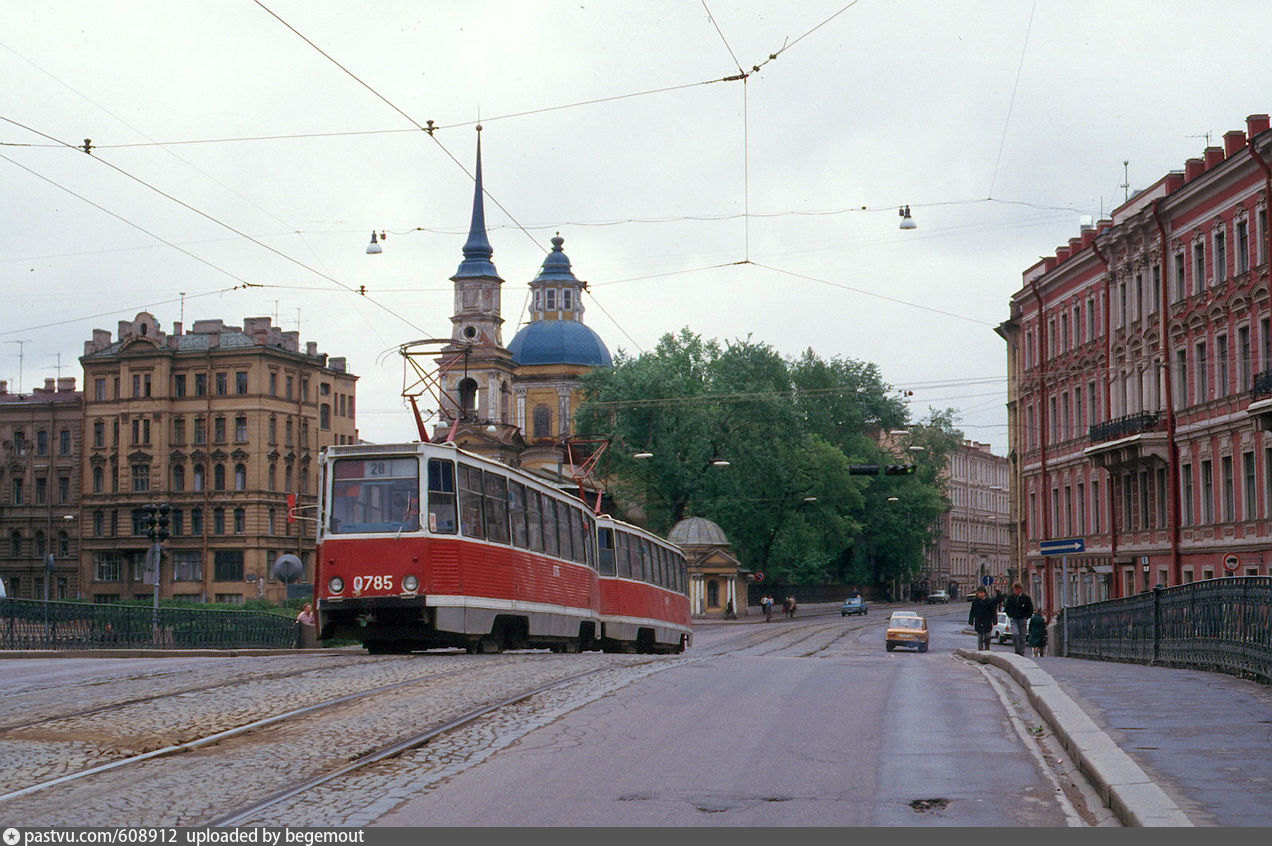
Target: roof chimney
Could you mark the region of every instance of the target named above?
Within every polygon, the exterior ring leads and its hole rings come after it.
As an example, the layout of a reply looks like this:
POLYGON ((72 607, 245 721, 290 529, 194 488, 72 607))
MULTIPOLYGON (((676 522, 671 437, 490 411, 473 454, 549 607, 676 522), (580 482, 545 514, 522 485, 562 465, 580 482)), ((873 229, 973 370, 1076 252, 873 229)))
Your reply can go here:
POLYGON ((1270 128, 1270 119, 1268 114, 1255 114, 1246 118, 1248 135, 1252 138, 1259 133, 1266 131, 1270 128))
POLYGON ((1185 182, 1190 182, 1205 171, 1206 166, 1205 162, 1202 158, 1194 157, 1186 160, 1185 165, 1185 173, 1184 171, 1185 182))
POLYGON ((1205 148, 1204 154, 1205 167, 1207 170, 1223 162, 1224 158, 1224 151, 1222 147, 1213 146, 1205 148))
POLYGON ((1226 157, 1231 157, 1245 147, 1246 141, 1246 136, 1244 131, 1240 130, 1233 130, 1224 134, 1224 149, 1226 157))

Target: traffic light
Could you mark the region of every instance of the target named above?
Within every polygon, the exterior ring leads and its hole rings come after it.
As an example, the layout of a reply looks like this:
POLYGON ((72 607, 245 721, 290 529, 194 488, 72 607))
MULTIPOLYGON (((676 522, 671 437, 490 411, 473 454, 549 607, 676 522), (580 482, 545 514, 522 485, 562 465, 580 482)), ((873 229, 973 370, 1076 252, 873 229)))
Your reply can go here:
POLYGON ((144 512, 143 522, 146 536, 152 540, 156 539, 158 531, 158 527, 157 516, 158 506, 154 504, 147 504, 142 507, 144 512))
POLYGON ((899 465, 891 465, 886 468, 885 475, 909 475, 914 473, 916 468, 914 464, 901 464, 899 465))
POLYGON ((167 539, 170 535, 170 530, 169 532, 171 507, 167 502, 159 505, 157 509, 156 532, 155 539, 162 541, 167 539))

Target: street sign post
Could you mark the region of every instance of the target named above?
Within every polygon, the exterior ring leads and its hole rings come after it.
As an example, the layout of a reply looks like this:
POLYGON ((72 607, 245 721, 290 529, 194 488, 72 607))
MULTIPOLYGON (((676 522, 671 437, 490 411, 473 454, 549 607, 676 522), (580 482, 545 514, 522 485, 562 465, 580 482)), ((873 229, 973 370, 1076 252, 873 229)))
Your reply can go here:
MULTIPOLYGON (((1061 572, 1061 606, 1062 612, 1068 605, 1068 578, 1067 559, 1069 554, 1085 552, 1085 539, 1081 537, 1073 538, 1055 539, 1040 541, 1039 546, 1040 553, 1045 556, 1061 555, 1062 559, 1061 572)), ((1068 636, 1068 615, 1064 614, 1063 620, 1062 641, 1063 655, 1067 656, 1068 636)))
POLYGON ((995 580, 993 576, 989 575, 985 575, 981 581, 983 586, 988 587, 992 586, 995 580))

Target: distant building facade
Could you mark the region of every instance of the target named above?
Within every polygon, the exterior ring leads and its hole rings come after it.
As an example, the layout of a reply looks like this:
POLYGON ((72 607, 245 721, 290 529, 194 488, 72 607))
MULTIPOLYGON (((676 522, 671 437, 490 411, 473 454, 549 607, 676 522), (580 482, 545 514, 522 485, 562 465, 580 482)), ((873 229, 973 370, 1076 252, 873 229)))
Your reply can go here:
POLYGON ((77 390, 75 377, 46 378, 44 386, 25 393, 10 393, 8 382, 0 381, 0 540, 0 573, 12 597, 31 599, 65 599, 79 596, 78 521, 82 427, 82 394, 77 390))
POLYGON ((152 596, 154 589, 143 520, 145 503, 171 504, 171 536, 166 542, 159 595, 167 598, 238 603, 251 598, 285 599, 286 585, 272 577, 273 564, 284 552, 298 556, 312 574, 319 452, 324 446, 356 442, 355 403, 357 377, 347 372, 344 358, 327 358, 312 341, 301 351, 298 333, 281 331, 267 318, 248 318, 240 328, 218 320, 198 321, 187 331, 179 324, 166 336, 153 316, 145 312, 118 324, 118 337, 100 329, 85 343, 81 479, 79 587, 82 596, 103 602, 152 596), (288 494, 295 495, 297 520, 289 520, 288 494))
POLYGON ((1053 611, 1061 605, 1230 575, 1272 575, 1272 316, 1269 276, 1268 200, 1272 192, 1272 139, 1268 115, 1258 114, 1176 172, 1169 173, 1023 273, 1023 285, 1012 298, 1010 318, 997 329, 1007 342, 1009 413, 1016 557, 1024 563, 1032 590, 1053 611), (1061 558, 1041 555, 1040 541, 1081 538, 1085 551, 1061 558))
POLYGON ((997 583, 989 590, 1000 589, 1006 592, 1008 582, 1018 574, 1011 558, 1009 495, 1010 472, 1008 458, 992 454, 990 445, 967 440, 949 455, 945 472, 950 509, 942 516, 936 544, 928 550, 930 589, 946 589, 952 597, 970 596, 987 576, 997 583))

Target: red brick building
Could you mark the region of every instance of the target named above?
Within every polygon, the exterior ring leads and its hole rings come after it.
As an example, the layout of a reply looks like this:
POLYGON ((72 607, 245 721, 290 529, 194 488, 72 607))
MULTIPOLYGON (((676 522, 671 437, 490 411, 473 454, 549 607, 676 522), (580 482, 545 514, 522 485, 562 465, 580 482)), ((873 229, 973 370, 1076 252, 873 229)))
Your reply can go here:
POLYGON ((1063 602, 1062 559, 1040 553, 1041 540, 1083 538, 1085 551, 1065 558, 1069 605, 1208 578, 1272 574, 1272 299, 1269 295, 1268 199, 1272 192, 1272 139, 1268 115, 1251 115, 1244 130, 1226 132, 1222 142, 1162 178, 1023 273, 1023 285, 1011 298, 1011 317, 997 329, 1007 342, 1015 558, 1024 564, 1028 589, 1053 612, 1063 602))

